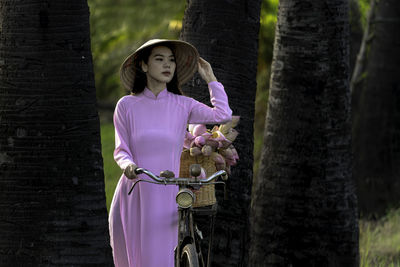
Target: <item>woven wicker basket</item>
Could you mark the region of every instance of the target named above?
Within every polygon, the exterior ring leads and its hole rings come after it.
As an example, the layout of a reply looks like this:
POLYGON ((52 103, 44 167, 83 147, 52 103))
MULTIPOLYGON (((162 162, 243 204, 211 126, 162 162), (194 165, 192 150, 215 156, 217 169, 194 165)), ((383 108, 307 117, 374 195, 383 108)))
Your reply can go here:
MULTIPOLYGON (((193 157, 194 156, 190 156, 189 150, 184 149, 181 156, 180 168, 180 172, 179 177, 189 177, 189 166, 192 164, 199 164, 205 169, 207 177, 215 172, 216 172, 215 164, 211 157, 208 157, 201 155, 193 157)), ((200 188, 200 190, 195 191, 195 195, 196 199, 192 207, 201 207, 216 204, 215 189, 214 183, 210 185, 205 185, 200 188)))

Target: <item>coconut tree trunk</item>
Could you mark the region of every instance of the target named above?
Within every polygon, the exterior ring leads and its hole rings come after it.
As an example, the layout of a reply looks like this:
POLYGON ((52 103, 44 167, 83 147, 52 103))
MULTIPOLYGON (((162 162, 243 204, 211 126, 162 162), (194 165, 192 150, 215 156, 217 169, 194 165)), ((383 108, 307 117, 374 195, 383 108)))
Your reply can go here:
POLYGON ((113 266, 109 243, 98 115, 96 109, 96 101, 90 45, 89 22, 89 11, 86 1, 59 0, 55 1, 3 1, 0 5, 0 193, 0 266, 113 266))
POLYGON ((362 84, 362 89, 359 101, 359 107, 355 116, 353 133, 355 162, 354 167, 354 175, 358 183, 360 210, 361 214, 383 214, 388 208, 400 207, 400 123, 400 80, 399 76, 400 70, 400 36, 399 32, 400 20, 400 2, 393 0, 382 0, 377 3, 376 15, 373 21, 372 32, 374 37, 370 45, 365 78, 362 84))
POLYGON ((358 266, 358 232, 355 188, 352 181, 351 162, 349 75, 349 38, 348 5, 346 0, 317 1, 305 0, 280 0, 276 30, 268 111, 264 136, 264 146, 259 175, 252 196, 251 223, 250 266, 358 266))
MULTIPOLYGON (((253 156, 253 137, 254 105, 256 89, 256 82, 258 39, 260 8, 261 4, 259 0, 218 1, 210 0, 188 0, 184 18, 181 39, 188 41, 197 47, 201 56, 210 62, 218 80, 222 82, 228 95, 233 114, 241 116, 241 121, 237 129, 240 133, 234 144, 239 153, 240 159, 238 165, 234 167, 227 186, 228 195, 226 200, 218 196, 219 204, 213 250, 213 266, 247 266, 248 256, 249 222, 249 209, 252 180, 253 156)), ((209 96, 207 85, 197 75, 184 89, 185 93, 205 103, 209 102, 209 96)), ((202 222, 202 229, 206 229, 207 222, 202 222)))

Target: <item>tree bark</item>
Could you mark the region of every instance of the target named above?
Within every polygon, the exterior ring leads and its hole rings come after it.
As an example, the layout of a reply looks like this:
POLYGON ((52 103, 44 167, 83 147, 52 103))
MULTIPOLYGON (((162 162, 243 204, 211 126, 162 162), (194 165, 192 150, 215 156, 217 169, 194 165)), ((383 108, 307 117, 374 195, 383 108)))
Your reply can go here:
POLYGON ((358 183, 358 190, 360 202, 360 212, 364 215, 370 215, 374 214, 381 215, 389 208, 400 207, 400 123, 400 81, 399 77, 400 69, 400 36, 398 30, 400 23, 400 2, 393 0, 380 0, 377 5, 376 15, 373 21, 372 31, 374 35, 369 52, 365 78, 359 102, 359 108, 355 117, 353 133, 355 162, 354 167, 354 176, 358 183))
POLYGON ((3 0, 0 5, 0 211, 0 266, 112 266, 111 250, 109 246, 108 226, 104 187, 103 165, 101 151, 99 121, 96 109, 96 100, 90 44, 89 23, 89 11, 86 1, 59 0, 55 1, 21 1, 3 0))
MULTIPOLYGON (((253 137, 254 105, 256 89, 256 82, 259 20, 261 4, 259 0, 218 1, 210 0, 188 0, 185 12, 181 39, 188 41, 196 46, 201 56, 211 63, 217 78, 224 86, 229 98, 229 102, 234 114, 242 117, 237 129, 240 134, 234 144, 239 153, 240 159, 238 165, 234 167, 227 185, 228 199, 224 200, 221 194, 217 194, 219 205, 213 249, 213 266, 248 266, 249 219, 249 210, 252 180, 253 156, 253 137)), ((184 89, 185 93, 205 103, 209 103, 209 96, 207 85, 196 75, 184 89)), ((205 229, 208 222, 203 221, 201 229, 205 229)))
POLYGON ((357 201, 351 171, 350 103, 349 84, 349 42, 348 1, 342 0, 322 1, 300 0, 281 0, 280 4, 276 29, 268 111, 264 136, 264 145, 259 175, 252 196, 251 223, 250 266, 358 266, 358 232, 357 201))

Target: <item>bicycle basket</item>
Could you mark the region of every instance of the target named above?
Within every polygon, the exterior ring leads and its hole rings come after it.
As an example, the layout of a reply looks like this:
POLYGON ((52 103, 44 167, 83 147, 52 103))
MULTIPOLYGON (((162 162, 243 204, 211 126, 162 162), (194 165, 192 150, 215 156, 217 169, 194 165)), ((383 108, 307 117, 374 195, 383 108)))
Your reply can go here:
MULTIPOLYGON (((205 169, 207 177, 215 172, 216 172, 215 162, 209 157, 203 155, 195 156, 190 156, 189 150, 184 149, 181 156, 180 165, 180 170, 179 177, 189 177, 189 166, 192 164, 199 164, 205 169)), ((193 207, 201 207, 216 204, 215 189, 214 183, 209 185, 204 185, 198 190, 194 192, 196 197, 195 204, 194 202, 193 207)))

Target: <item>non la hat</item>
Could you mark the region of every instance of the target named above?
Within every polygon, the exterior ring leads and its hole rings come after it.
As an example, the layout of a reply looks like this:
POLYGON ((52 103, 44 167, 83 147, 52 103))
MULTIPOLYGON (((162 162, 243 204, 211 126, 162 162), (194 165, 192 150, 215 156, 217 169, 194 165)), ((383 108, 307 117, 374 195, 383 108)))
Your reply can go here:
POLYGON ((167 44, 172 48, 175 56, 176 67, 177 77, 179 85, 182 85, 192 78, 198 67, 199 54, 197 50, 194 46, 187 42, 179 40, 157 39, 153 39, 148 41, 141 46, 134 52, 127 57, 124 61, 121 66, 120 73, 120 77, 122 84, 126 89, 131 90, 132 88, 135 77, 134 60, 137 58, 136 55, 145 48, 150 46, 167 44))

